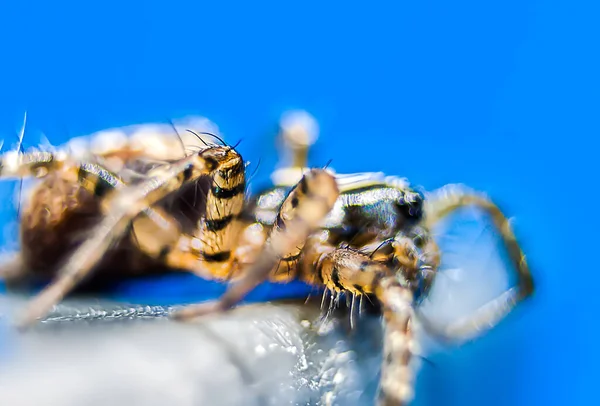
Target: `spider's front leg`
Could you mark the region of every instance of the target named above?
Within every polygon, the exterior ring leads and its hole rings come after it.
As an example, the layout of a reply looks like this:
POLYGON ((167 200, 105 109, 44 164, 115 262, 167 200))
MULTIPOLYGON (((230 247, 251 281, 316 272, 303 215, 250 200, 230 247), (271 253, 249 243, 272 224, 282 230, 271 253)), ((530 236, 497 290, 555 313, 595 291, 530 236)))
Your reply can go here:
POLYGON ((510 223, 500 208, 492 201, 485 196, 477 193, 459 185, 447 185, 436 192, 429 198, 426 208, 426 226, 430 229, 435 226, 438 222, 464 207, 473 206, 479 207, 489 214, 502 239, 507 250, 509 258, 516 271, 517 285, 481 307, 471 314, 458 321, 442 327, 432 325, 426 317, 422 317, 424 326, 431 332, 443 339, 457 340, 468 339, 497 324, 513 310, 519 303, 532 295, 534 290, 534 283, 524 254, 511 228, 510 223))
POLYGON ((268 278, 280 261, 298 255, 302 249, 308 237, 319 225, 332 208, 339 195, 339 190, 334 176, 324 170, 314 169, 306 173, 289 194, 282 205, 264 248, 253 263, 245 269, 241 269, 242 276, 232 281, 228 291, 216 302, 189 306, 173 314, 173 318, 186 319, 207 314, 225 311, 236 305, 256 286, 268 278))
POLYGON ((320 283, 339 297, 340 293, 352 294, 354 298, 374 294, 382 306, 385 333, 384 337, 383 356, 378 401, 381 406, 402 406, 408 404, 413 396, 413 372, 411 366, 415 345, 411 329, 413 295, 407 281, 398 274, 396 274, 384 263, 373 259, 368 255, 351 248, 334 248, 327 244, 326 238, 308 245, 305 259, 304 278, 313 283, 320 283))
POLYGON ((378 399, 378 403, 382 406, 403 406, 409 404, 414 396, 414 378, 410 363, 416 344, 411 329, 411 323, 413 315, 413 295, 411 290, 401 285, 395 277, 389 276, 379 281, 376 291, 376 295, 382 305, 384 320, 384 335, 383 358, 378 399))
POLYGON ((45 151, 36 151, 24 153, 17 151, 8 151, 0 155, 0 177, 6 179, 41 178, 46 176, 51 172, 57 171, 74 164, 75 160, 65 152, 54 153, 45 151))

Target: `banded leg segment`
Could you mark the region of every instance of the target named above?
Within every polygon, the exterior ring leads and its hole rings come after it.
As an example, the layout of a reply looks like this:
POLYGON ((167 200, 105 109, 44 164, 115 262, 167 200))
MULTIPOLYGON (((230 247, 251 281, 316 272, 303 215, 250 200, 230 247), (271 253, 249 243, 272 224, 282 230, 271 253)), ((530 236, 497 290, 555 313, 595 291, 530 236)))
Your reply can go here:
POLYGON ((52 173, 61 171, 66 179, 77 182, 95 196, 101 197, 113 189, 123 186, 124 182, 114 173, 95 162, 83 162, 64 152, 57 152, 35 151, 21 154, 17 151, 10 151, 0 156, 0 178, 43 178, 52 173))
POLYGON ((49 173, 60 169, 68 165, 74 165, 76 161, 65 153, 57 154, 51 152, 37 151, 22 153, 18 151, 8 151, 0 156, 0 178, 18 179, 31 177, 40 178, 45 176, 49 173))
POLYGON ((189 121, 187 125, 146 124, 125 127, 100 131, 86 136, 72 138, 65 144, 58 146, 48 145, 41 149, 31 152, 9 151, 0 155, 0 177, 13 177, 40 176, 32 173, 26 167, 37 164, 49 164, 56 165, 66 160, 70 160, 74 162, 88 162, 100 164, 115 172, 120 173, 126 163, 134 161, 157 162, 163 163, 176 161, 188 155, 188 151, 196 152, 201 149, 209 148, 215 139, 208 133, 202 132, 215 127, 203 117, 189 121), (193 128, 196 132, 183 131, 185 128, 193 128))
MULTIPOLYGON (((0 178, 18 179, 34 177, 35 178, 42 178, 53 172, 63 169, 80 168, 85 172, 90 172, 98 176, 106 181, 110 181, 111 177, 117 179, 113 171, 108 171, 100 164, 101 156, 92 154, 85 154, 85 156, 70 153, 64 150, 50 151, 35 150, 21 154, 19 151, 8 151, 0 156, 0 178)), ((113 187, 118 186, 113 183, 113 187)))
POLYGON ((380 385, 378 395, 378 405, 383 406, 401 406, 408 405, 414 396, 414 373, 410 365, 413 357, 415 343, 411 329, 413 298, 411 291, 405 287, 401 286, 397 279, 393 277, 387 277, 380 279, 376 289, 376 295, 382 306, 384 321, 384 341, 380 385))
POLYGON ((102 258, 115 242, 119 241, 127 231, 132 220, 139 214, 163 198, 176 191, 183 185, 195 181, 203 175, 212 175, 219 166, 221 162, 225 162, 232 155, 238 154, 230 148, 226 147, 215 147, 187 157, 169 166, 161 167, 149 174, 147 180, 138 184, 116 190, 103 202, 102 211, 105 215, 102 221, 92 230, 91 237, 81 244, 59 271, 56 280, 31 301, 17 322, 18 327, 26 327, 44 315, 84 278, 102 258))
POLYGON ((422 317, 424 327, 441 338, 448 339, 467 339, 478 334, 484 329, 488 329, 498 323, 512 311, 518 303, 531 296, 534 290, 534 283, 524 254, 511 228, 509 221, 499 207, 486 197, 458 185, 449 185, 433 193, 433 197, 428 201, 426 224, 430 230, 440 221, 463 207, 474 206, 481 208, 489 214, 507 249, 510 260, 516 271, 517 281, 517 286, 510 289, 481 307, 470 315, 456 322, 442 328, 430 324, 426 317, 422 317))
POLYGON ((253 289, 260 283, 268 278, 282 258, 288 257, 301 249, 309 235, 317 228, 322 220, 329 212, 338 198, 339 192, 335 178, 324 170, 313 169, 306 174, 295 188, 289 194, 282 206, 263 250, 255 262, 243 271, 243 275, 232 283, 226 293, 216 302, 190 306, 172 315, 177 318, 185 319, 228 310, 237 304, 253 289))

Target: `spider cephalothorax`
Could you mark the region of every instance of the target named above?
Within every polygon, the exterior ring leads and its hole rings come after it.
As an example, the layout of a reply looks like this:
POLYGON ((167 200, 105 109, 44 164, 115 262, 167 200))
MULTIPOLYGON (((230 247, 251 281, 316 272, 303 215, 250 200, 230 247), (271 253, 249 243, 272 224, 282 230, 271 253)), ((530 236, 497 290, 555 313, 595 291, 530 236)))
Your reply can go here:
POLYGON ((21 228, 21 252, 12 263, 5 265, 5 278, 12 282, 55 277, 31 302, 18 323, 23 328, 43 316, 68 293, 85 281, 92 286, 104 280, 168 269, 189 271, 205 279, 231 280, 229 289, 219 301, 186 307, 174 314, 179 320, 234 308, 254 286, 267 279, 282 283, 299 279, 324 289, 337 299, 343 294, 352 298, 352 305, 365 296, 381 305, 386 330, 379 402, 388 405, 402 405, 411 401, 412 377, 408 367, 412 354, 411 320, 421 298, 427 295, 439 267, 441 254, 429 231, 436 222, 464 205, 476 205, 490 213, 503 238, 519 277, 519 285, 459 324, 430 329, 443 336, 465 335, 506 315, 516 303, 531 294, 533 287, 524 257, 503 214, 489 199, 460 187, 448 187, 428 201, 403 179, 372 173, 339 175, 330 170, 306 168, 306 153, 312 141, 311 122, 305 117, 285 124, 283 134, 294 163, 273 173, 274 186, 246 200, 246 177, 243 159, 232 146, 211 144, 200 138, 167 137, 164 133, 99 134, 96 141, 103 148, 59 148, 52 151, 8 152, 0 159, 0 177, 36 177, 40 180, 22 211, 21 228), (192 153, 182 146, 194 142, 192 153))

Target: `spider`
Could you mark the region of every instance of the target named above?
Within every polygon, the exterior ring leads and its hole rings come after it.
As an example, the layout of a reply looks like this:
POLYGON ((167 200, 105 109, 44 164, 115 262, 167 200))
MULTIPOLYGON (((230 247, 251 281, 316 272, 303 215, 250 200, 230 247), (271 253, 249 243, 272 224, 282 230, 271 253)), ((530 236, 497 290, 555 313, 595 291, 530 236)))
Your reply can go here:
POLYGON ((21 212, 21 251, 0 269, 8 285, 16 287, 52 280, 29 304, 16 323, 23 329, 42 317, 68 293, 83 286, 99 287, 117 278, 180 269, 204 278, 229 281, 228 290, 216 301, 184 307, 171 315, 180 321, 229 310, 239 304, 252 289, 265 280, 283 283, 298 279, 322 288, 336 304, 343 295, 351 299, 351 309, 365 297, 379 305, 383 318, 385 335, 378 401, 380 405, 407 405, 413 397, 413 378, 409 367, 414 345, 412 324, 420 303, 431 289, 442 255, 429 230, 443 218, 462 207, 473 204, 487 211, 501 234, 518 277, 517 285, 459 322, 442 327, 425 323, 425 327, 441 338, 452 339, 467 337, 499 321, 533 292, 533 282, 524 255, 502 211, 487 197, 458 186, 449 186, 427 200, 404 179, 373 173, 340 175, 327 168, 307 168, 308 149, 315 139, 315 123, 308 115, 296 113, 282 122, 281 139, 293 159, 271 175, 275 185, 246 200, 246 164, 233 146, 208 142, 208 135, 189 131, 170 138, 162 132, 99 133, 85 146, 80 142, 51 150, 13 151, 5 153, 0 160, 0 177, 7 178, 33 177, 39 179, 21 212))

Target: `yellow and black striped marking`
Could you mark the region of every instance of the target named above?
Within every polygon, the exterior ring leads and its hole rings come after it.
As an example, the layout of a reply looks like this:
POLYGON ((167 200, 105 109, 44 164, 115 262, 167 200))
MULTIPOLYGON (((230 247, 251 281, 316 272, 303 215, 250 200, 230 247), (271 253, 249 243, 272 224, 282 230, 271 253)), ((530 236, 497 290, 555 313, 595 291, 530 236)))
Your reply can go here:
POLYGON ((103 212, 106 217, 92 230, 90 238, 78 247, 57 274, 57 279, 34 298, 19 319, 17 325, 22 328, 29 326, 39 317, 43 316, 84 278, 99 262, 114 243, 120 241, 127 231, 132 220, 142 212, 170 194, 180 189, 184 184, 192 182, 205 175, 217 178, 216 173, 222 163, 227 170, 232 150, 228 147, 214 147, 186 157, 177 162, 167 166, 157 168, 148 174, 148 178, 139 184, 124 187, 103 199, 103 212))
POLYGON ((96 164, 84 163, 77 168, 77 180, 82 186, 96 197, 101 198, 105 197, 108 193, 117 188, 124 186, 124 182, 116 175, 110 172, 101 166, 96 164))
POLYGON ((280 271, 276 264, 283 258, 288 258, 297 254, 310 234, 317 229, 320 223, 330 211, 339 195, 339 190, 334 176, 324 170, 314 169, 305 174, 298 186, 291 190, 281 207, 264 249, 253 264, 244 270, 243 275, 232 283, 226 293, 220 298, 218 302, 188 307, 174 314, 174 317, 184 319, 210 313, 223 311, 237 305, 254 287, 271 276, 275 278, 274 272, 280 271))
POLYGON ((206 196, 206 212, 204 217, 200 220, 196 237, 200 245, 194 248, 202 263, 200 266, 206 269, 214 278, 221 279, 229 277, 233 270, 233 264, 234 258, 232 254, 236 247, 241 233, 242 224, 239 218, 244 207, 246 182, 245 177, 245 165, 240 155, 234 149, 227 149, 220 159, 220 166, 212 175, 212 184, 206 196))

